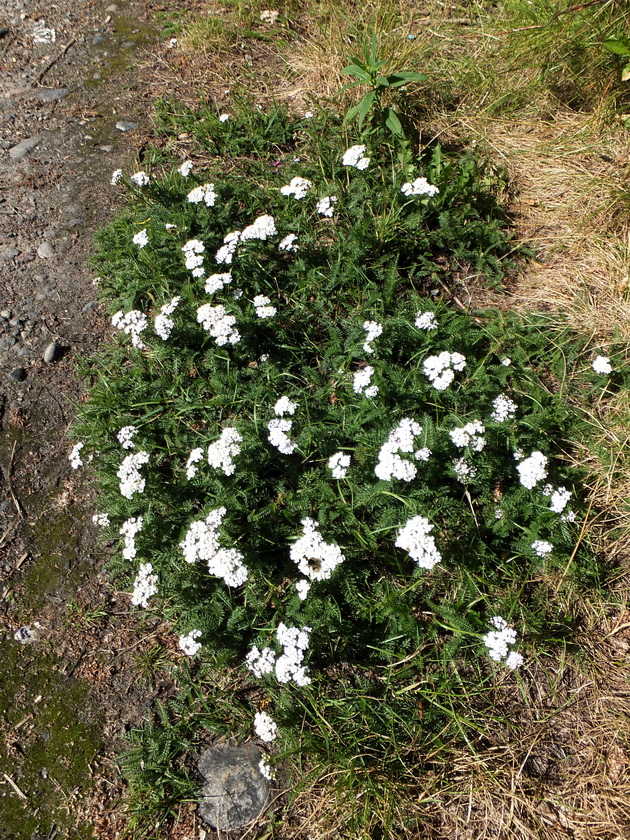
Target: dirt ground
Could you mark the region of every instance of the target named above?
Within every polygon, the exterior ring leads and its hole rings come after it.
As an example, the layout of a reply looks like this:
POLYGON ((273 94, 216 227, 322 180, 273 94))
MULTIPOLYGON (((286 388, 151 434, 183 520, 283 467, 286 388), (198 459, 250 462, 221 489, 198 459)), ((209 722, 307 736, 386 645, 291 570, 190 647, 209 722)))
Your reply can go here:
POLYGON ((121 197, 110 184, 112 170, 141 162, 152 91, 146 75, 167 40, 154 24, 157 7, 134 1, 60 0, 56 3, 0 1, 0 467, 0 839, 89 836, 90 822, 102 838, 119 836, 112 813, 121 792, 112 763, 123 733, 141 721, 147 706, 168 687, 150 672, 150 651, 160 640, 160 627, 150 620, 141 628, 130 617, 129 601, 108 588, 101 571, 107 550, 96 542, 97 527, 91 524, 93 487, 67 462, 72 443, 66 434, 84 390, 76 372, 76 359, 92 352, 109 328, 97 304, 92 272, 86 265, 95 228, 109 219, 121 197), (135 124, 130 130, 120 131, 120 122, 135 124))

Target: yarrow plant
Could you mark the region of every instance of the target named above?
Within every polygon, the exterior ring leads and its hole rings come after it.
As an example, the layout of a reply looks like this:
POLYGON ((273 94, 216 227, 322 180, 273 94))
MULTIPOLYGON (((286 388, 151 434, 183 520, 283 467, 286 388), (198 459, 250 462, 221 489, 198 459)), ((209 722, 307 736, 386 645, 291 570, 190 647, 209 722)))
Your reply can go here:
MULTIPOLYGON (((547 622, 558 639, 566 624, 546 585, 556 571, 578 586, 596 564, 586 542, 578 539, 582 511, 581 475, 562 458, 574 419, 560 385, 568 377, 558 335, 550 344, 545 320, 525 324, 517 315, 479 313, 474 319, 430 295, 438 268, 452 257, 494 277, 513 246, 493 215, 484 216, 491 198, 480 190, 471 160, 448 164, 432 150, 405 168, 376 135, 347 149, 341 130, 325 136, 314 117, 312 137, 302 149, 291 132, 280 164, 228 177, 222 159, 213 171, 174 172, 138 191, 125 217, 100 234, 99 288, 113 318, 114 342, 88 368, 94 382, 75 434, 86 443, 73 460, 92 452, 102 494, 99 507, 111 517, 105 536, 118 542, 117 572, 139 607, 162 610, 182 651, 202 667, 233 668, 243 689, 234 707, 244 738, 254 733, 274 750, 343 750, 346 725, 371 733, 362 747, 378 764, 392 735, 411 750, 446 732, 452 722, 447 706, 430 700, 448 690, 456 707, 460 684, 495 664, 511 673, 518 665, 514 631, 495 614, 499 610, 518 626, 521 650, 543 643, 547 622), (129 232, 143 225, 148 238, 140 256, 129 232), (335 746, 322 747, 321 720, 336 733, 335 746), (429 710, 419 723, 416 703, 424 696, 429 710)), ((236 116, 225 125, 212 118, 219 139, 239 135, 236 116)), ((572 375, 594 378, 582 358, 572 375)))

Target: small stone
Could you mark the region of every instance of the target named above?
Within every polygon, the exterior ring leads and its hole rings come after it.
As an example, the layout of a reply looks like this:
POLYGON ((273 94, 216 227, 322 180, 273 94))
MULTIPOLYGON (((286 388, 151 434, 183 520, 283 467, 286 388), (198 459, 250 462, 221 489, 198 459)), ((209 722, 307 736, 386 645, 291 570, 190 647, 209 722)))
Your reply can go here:
POLYGON ((54 250, 52 246, 48 241, 44 241, 37 249, 37 254, 40 258, 44 259, 48 259, 54 255, 54 250))
POLYGON ((15 640, 22 644, 29 644, 34 642, 38 639, 38 634, 36 630, 28 626, 22 626, 15 632, 14 637, 15 640))
POLYGON ((199 813, 208 824, 220 831, 226 831, 243 826, 260 815, 267 804, 270 787, 269 781, 260 773, 259 766, 261 755, 258 749, 252 745, 236 747, 225 744, 218 744, 202 752, 197 769, 206 781, 201 791, 199 813))
POLYGON ((102 79, 102 75, 101 73, 97 71, 98 72, 93 73, 92 77, 91 77, 93 81, 99 81, 102 79))
POLYGON ((126 41, 121 43, 121 49, 126 49, 130 48, 134 46, 134 42, 130 41, 126 41))
POLYGON ((138 123, 127 121, 118 121, 115 126, 118 131, 125 132, 132 131, 138 127, 138 123))
POLYGON ((99 147, 101 151, 108 153, 112 152, 114 146, 110 145, 104 145, 99 147))
POLYGON ((0 250, 0 260, 7 261, 13 258, 18 256, 21 252, 16 248, 11 247, 0 250))
POLYGON ((26 370, 22 367, 16 367, 9 373, 9 377, 13 380, 17 382, 23 382, 27 377, 26 370))
POLYGON ((108 13, 113 13, 117 12, 119 8, 117 4, 114 4, 116 3, 110 5, 104 10, 108 13))
POLYGON ((98 45, 104 42, 105 38, 102 34, 97 34, 93 37, 92 42, 93 45, 98 45))
POLYGON ((61 88, 59 89, 41 89, 37 91, 38 98, 42 101, 47 102, 51 102, 59 100, 68 95, 69 91, 67 88, 61 88))
POLYGON ((98 302, 96 301, 91 301, 89 302, 83 306, 82 310, 82 314, 87 314, 91 312, 98 307, 98 302))
POLYGON ((3 309, 0 313, 0 318, 7 320, 11 318, 12 312, 11 314, 11 310, 7 309, 3 309))
POLYGON ((16 160, 20 160, 23 158, 38 145, 41 139, 38 135, 24 140, 9 149, 9 154, 12 159, 16 160))
POLYGON ((44 353, 43 357, 44 363, 51 363, 57 360, 61 357, 62 351, 62 347, 55 340, 49 344, 44 353))
POLYGON ((12 347, 17 343, 17 339, 12 336, 5 336, 0 342, 0 349, 8 349, 12 347))

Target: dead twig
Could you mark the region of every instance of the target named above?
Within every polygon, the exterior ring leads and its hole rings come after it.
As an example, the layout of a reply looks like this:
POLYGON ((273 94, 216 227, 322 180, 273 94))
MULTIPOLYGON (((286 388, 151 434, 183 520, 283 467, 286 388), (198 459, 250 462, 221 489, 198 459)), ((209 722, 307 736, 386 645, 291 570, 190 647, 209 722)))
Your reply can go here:
POLYGON ((27 801, 27 797, 26 795, 11 778, 7 773, 2 773, 3 777, 5 780, 12 788, 15 792, 22 800, 27 801))
POLYGON ((63 58, 70 48, 76 43, 76 39, 71 39, 63 48, 61 52, 47 64, 45 68, 37 75, 31 84, 31 88, 40 83, 42 79, 57 62, 63 58))

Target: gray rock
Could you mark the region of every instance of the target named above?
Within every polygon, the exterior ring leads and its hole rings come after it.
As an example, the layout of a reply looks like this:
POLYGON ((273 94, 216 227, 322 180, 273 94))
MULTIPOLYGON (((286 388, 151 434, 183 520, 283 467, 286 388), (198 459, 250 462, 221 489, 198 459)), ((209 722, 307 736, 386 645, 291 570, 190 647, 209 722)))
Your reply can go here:
POLYGON ((12 312, 11 314, 11 310, 7 309, 3 309, 0 313, 0 318, 7 320, 11 318, 12 312))
POLYGON ((121 43, 121 49, 126 49, 130 48, 134 46, 134 42, 132 41, 125 41, 121 43))
POLYGON ((104 145, 100 146, 100 150, 109 153, 113 150, 113 146, 108 144, 109 145, 104 145))
POLYGON ((101 34, 97 34, 93 37, 92 42, 93 45, 98 45, 104 42, 105 41, 105 37, 101 34))
POLYGON ((59 100, 68 95, 69 91, 67 88, 61 88, 59 89, 41 89, 37 91, 38 98, 42 101, 47 102, 51 102, 59 100))
POLYGON ((17 343, 17 339, 12 336, 5 336, 0 342, 0 349, 8 349, 12 347, 17 343))
POLYGON ((42 242, 37 250, 37 254, 40 258, 44 259, 48 259, 54 255, 54 250, 52 245, 47 241, 42 242))
POLYGON ((24 140, 9 149, 9 154, 12 159, 19 160, 23 158, 38 145, 41 140, 41 136, 35 136, 24 140))
POLYGON ((133 130, 138 127, 138 123, 134 122, 126 121, 118 121, 116 124, 116 129, 122 132, 127 132, 133 130))
POLYGON ((9 377, 13 380, 17 382, 23 382, 27 377, 26 370, 22 367, 16 367, 9 373, 9 377))
POLYGON ((117 12, 119 8, 118 5, 114 3, 110 5, 104 10, 108 13, 113 13, 117 12))
POLYGON ((47 347, 43 355, 43 360, 47 363, 51 363, 57 360, 61 357, 62 353, 62 347, 56 341, 52 341, 47 347))
POLYGON ((29 644, 34 642, 38 639, 38 634, 37 630, 29 626, 22 626, 14 633, 14 639, 22 644, 29 644))
POLYGON ((220 831, 228 830, 240 827, 259 816, 267 804, 270 787, 268 780, 261 774, 258 766, 261 756, 259 750, 252 745, 236 747, 225 744, 218 744, 202 752, 197 769, 206 781, 201 790, 199 813, 208 824, 220 831))
POLYGON ((0 260, 6 261, 18 256, 20 252, 17 248, 11 247, 3 248, 0 252, 0 260))

